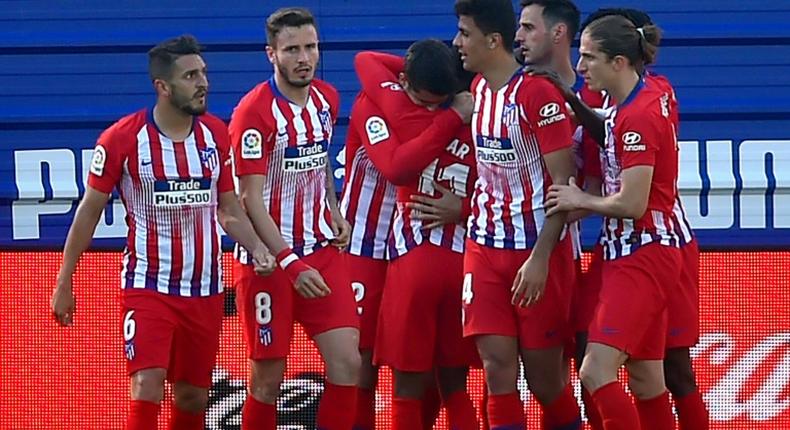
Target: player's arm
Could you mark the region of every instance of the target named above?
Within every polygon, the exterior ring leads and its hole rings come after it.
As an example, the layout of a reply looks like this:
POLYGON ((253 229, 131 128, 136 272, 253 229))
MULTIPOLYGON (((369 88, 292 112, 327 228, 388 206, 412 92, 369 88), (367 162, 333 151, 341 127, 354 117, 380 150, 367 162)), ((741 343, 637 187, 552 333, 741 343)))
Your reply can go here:
POLYGON ((393 92, 386 86, 382 86, 382 83, 387 82, 398 83, 398 74, 403 71, 404 65, 404 58, 391 54, 372 51, 363 51, 355 55, 354 62, 354 67, 360 82, 362 90, 369 95, 377 105, 384 107, 380 104, 385 93, 393 92))
POLYGON ((660 134, 656 126, 655 118, 648 116, 643 116, 634 121, 629 118, 624 118, 622 126, 617 129, 628 130, 624 133, 637 133, 640 137, 640 144, 623 146, 622 160, 621 186, 618 192, 608 196, 602 197, 583 192, 574 183, 567 185, 552 185, 549 190, 547 204, 550 213, 555 213, 559 211, 580 209, 587 210, 612 218, 628 218, 637 219, 643 216, 647 207, 660 134))
POLYGON ((266 265, 270 260, 271 254, 251 223, 250 219, 242 208, 234 191, 230 190, 219 193, 219 198, 217 212, 219 223, 232 239, 251 252, 256 262, 262 265, 266 265))
POLYGON ((72 289, 72 278, 81 254, 89 247, 99 219, 110 197, 109 193, 103 192, 88 186, 82 199, 78 206, 74 219, 68 233, 63 253, 63 261, 57 279, 56 287, 51 300, 52 311, 58 322, 63 325, 72 325, 75 308, 75 301, 72 289))
POLYGON ((359 131, 368 156, 382 175, 394 185, 407 185, 416 179, 433 160, 441 154, 463 124, 467 113, 471 115, 472 103, 471 94, 465 93, 454 100, 453 108, 447 109, 436 115, 432 124, 414 138, 405 141, 400 139, 390 125, 383 113, 377 106, 367 103, 366 112, 360 112, 362 119, 357 126, 364 128, 359 131))
MULTIPOLYGON (((554 184, 567 184, 575 169, 571 146, 572 142, 571 123, 560 92, 548 82, 543 80, 535 80, 529 84, 528 92, 523 93, 526 100, 518 100, 524 107, 524 118, 534 125, 534 130, 546 168, 554 184), (556 113, 546 123, 541 113, 553 109, 556 113)), ((518 271, 512 287, 512 302, 523 306, 532 304, 542 296, 548 274, 549 259, 567 221, 567 211, 560 211, 551 214, 547 214, 534 246, 527 260, 518 271)))
POLYGON ((331 227, 335 236, 331 243, 342 250, 346 248, 350 241, 352 228, 350 224, 342 215, 340 211, 337 197, 332 168, 328 154, 327 153, 326 174, 326 186, 327 202, 329 206, 331 215, 331 227))

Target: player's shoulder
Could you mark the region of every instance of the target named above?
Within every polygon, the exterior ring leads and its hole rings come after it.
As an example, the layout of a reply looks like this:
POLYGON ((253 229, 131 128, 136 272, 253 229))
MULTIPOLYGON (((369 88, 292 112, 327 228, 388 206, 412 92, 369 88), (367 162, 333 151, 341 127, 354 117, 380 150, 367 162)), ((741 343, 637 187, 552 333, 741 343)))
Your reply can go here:
POLYGON ((122 117, 101 133, 99 140, 105 146, 110 144, 115 145, 121 145, 130 141, 136 141, 137 136, 141 129, 146 126, 147 117, 148 113, 148 109, 142 109, 122 117))
POLYGON ((271 80, 267 80, 258 84, 250 90, 241 98, 234 111, 244 111, 250 109, 258 109, 261 105, 265 106, 275 97, 275 93, 270 81, 271 80))
POLYGON ((522 82, 519 88, 520 91, 537 91, 549 93, 559 93, 559 91, 547 77, 539 76, 533 76, 526 72, 522 72, 521 75, 522 82))
POLYGON ((484 77, 480 74, 479 73, 474 76, 474 77, 471 83, 470 88, 470 92, 474 93, 475 91, 482 81, 484 81, 484 77))

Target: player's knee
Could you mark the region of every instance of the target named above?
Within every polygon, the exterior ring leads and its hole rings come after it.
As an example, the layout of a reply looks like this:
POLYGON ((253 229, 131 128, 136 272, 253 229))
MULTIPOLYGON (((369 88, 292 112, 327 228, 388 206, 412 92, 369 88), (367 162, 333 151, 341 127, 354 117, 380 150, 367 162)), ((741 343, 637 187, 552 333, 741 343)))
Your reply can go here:
POLYGON ((358 350, 355 349, 336 353, 326 357, 326 370, 329 381, 335 384, 342 385, 355 385, 358 383, 361 364, 361 358, 358 350))
POLYGON ((610 382, 617 380, 617 367, 603 361, 594 355, 588 353, 584 359, 579 372, 579 377, 587 391, 593 392, 610 382))
POLYGON ((663 364, 665 380, 667 389, 671 392, 674 397, 683 397, 697 390, 696 381, 690 358, 688 354, 688 349, 677 351, 669 350, 663 364))
POLYGON ((275 404, 280 392, 280 387, 284 376, 285 360, 262 360, 252 362, 249 392, 258 401, 269 404, 275 404))
POLYGON ((175 406, 181 410, 193 413, 199 413, 205 411, 208 401, 208 390, 206 389, 184 384, 180 384, 176 383, 174 387, 174 400, 175 406))
POLYGON ((643 366, 636 366, 628 365, 628 385, 630 390, 637 399, 650 399, 662 394, 666 389, 663 374, 659 368, 654 368, 643 366))
POLYGON ((143 400, 156 403, 162 402, 166 372, 164 369, 146 369, 137 372, 131 376, 131 398, 135 400, 143 400))

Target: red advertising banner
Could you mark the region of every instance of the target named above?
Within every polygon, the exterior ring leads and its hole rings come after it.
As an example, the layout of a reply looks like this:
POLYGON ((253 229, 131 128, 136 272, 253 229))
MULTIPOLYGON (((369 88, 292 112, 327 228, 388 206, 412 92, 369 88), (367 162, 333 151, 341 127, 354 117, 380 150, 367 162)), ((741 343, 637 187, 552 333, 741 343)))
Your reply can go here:
MULTIPOLYGON (((0 253, 0 429, 122 429, 128 406, 128 384, 125 374, 119 299, 120 253, 92 253, 84 255, 75 279, 77 307, 74 327, 59 328, 50 315, 49 299, 61 257, 60 253, 0 253)), ((703 253, 701 259, 701 294, 702 338, 692 353, 700 387, 711 413, 712 429, 774 430, 790 428, 790 252, 703 253)), ((247 367, 239 322, 229 294, 218 361, 206 424, 207 429, 240 429, 240 410, 246 395, 247 367)), ((279 405, 281 429, 311 429, 323 386, 320 360, 314 347, 301 331, 297 332, 279 405)), ((388 372, 382 371, 377 402, 379 428, 388 429, 391 380, 388 372)), ((478 370, 471 375, 470 390, 475 400, 481 396, 481 376, 478 370)), ((528 428, 539 428, 535 407, 531 401, 528 428)), ((231 286, 229 269, 225 271, 225 286, 231 286)), ((231 257, 225 256, 226 268, 231 257)))

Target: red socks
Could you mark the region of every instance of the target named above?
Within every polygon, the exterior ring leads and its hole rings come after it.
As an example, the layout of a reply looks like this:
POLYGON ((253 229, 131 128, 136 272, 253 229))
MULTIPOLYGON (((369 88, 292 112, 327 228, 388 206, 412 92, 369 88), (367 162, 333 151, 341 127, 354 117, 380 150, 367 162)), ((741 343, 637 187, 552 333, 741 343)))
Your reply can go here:
POLYGON ((521 401, 518 391, 512 393, 497 395, 489 394, 488 399, 488 405, 487 409, 488 413, 489 426, 491 430, 524 430, 525 426, 524 407, 521 401))
POLYGON ((592 394, 592 398, 599 412, 602 420, 604 430, 629 430, 640 429, 640 423, 639 416, 635 407, 630 398, 625 392, 619 382, 615 381, 600 388, 592 394))
POLYGON ((354 423, 356 416, 357 390, 357 386, 342 386, 333 384, 327 381, 324 390, 318 409, 317 426, 318 430, 347 430, 351 428, 354 423))
POLYGON ((362 388, 358 388, 357 393, 356 416, 352 430, 373 430, 375 426, 375 390, 373 390, 362 388))
POLYGON ((129 414, 127 418, 126 429, 129 430, 157 430, 157 421, 160 408, 160 404, 141 400, 132 400, 129 414))
POLYGON ((174 405, 172 407, 172 414, 170 419, 169 428, 171 430, 204 430, 205 426, 205 412, 201 412, 197 414, 182 410, 174 405))
POLYGON ((271 404, 264 403, 259 401, 249 394, 242 408, 242 430, 276 430, 276 406, 271 404))
POLYGON ((582 398, 585 408, 585 412, 587 419, 588 423, 593 430, 604 430, 603 424, 599 413, 597 407, 594 402, 590 393, 586 388, 582 387, 582 398))
POLYGON ((468 394, 465 390, 452 392, 444 402, 447 412, 450 430, 479 430, 480 426, 477 420, 474 406, 468 394))
POLYGON ((581 429, 581 417, 579 407, 570 384, 567 384, 565 388, 557 399, 550 404, 541 406, 547 430, 576 430, 581 429))
POLYGON ((675 419, 671 407, 668 390, 660 395, 649 400, 643 400, 637 399, 636 403, 642 430, 675 430, 675 419))
POLYGON ((700 393, 696 391, 680 398, 674 398, 675 405, 677 410, 679 426, 680 430, 709 430, 709 413, 700 393))
POLYGON ((410 399, 393 397, 392 402, 392 430, 419 430, 423 429, 423 413, 422 402, 417 399, 410 399))

